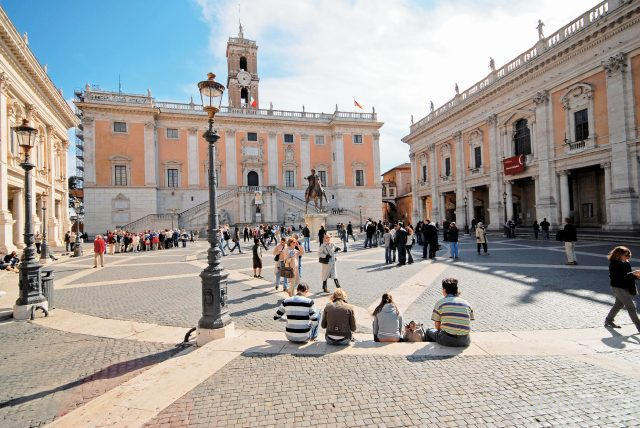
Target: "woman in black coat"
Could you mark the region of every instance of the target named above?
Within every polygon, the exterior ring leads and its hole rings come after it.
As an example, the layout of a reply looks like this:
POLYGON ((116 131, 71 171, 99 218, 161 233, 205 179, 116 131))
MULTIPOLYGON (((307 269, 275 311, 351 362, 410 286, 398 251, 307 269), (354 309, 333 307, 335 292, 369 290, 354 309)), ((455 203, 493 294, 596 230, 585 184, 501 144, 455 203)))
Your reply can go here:
POLYGON ((616 300, 605 320, 604 327, 621 328, 613 322, 615 317, 621 308, 626 308, 632 321, 640 333, 640 322, 633 299, 637 292, 635 280, 640 278, 640 271, 633 271, 629 262, 631 255, 630 250, 626 247, 622 246, 618 246, 611 251, 608 257, 610 262, 609 269, 609 274, 613 293, 616 300))

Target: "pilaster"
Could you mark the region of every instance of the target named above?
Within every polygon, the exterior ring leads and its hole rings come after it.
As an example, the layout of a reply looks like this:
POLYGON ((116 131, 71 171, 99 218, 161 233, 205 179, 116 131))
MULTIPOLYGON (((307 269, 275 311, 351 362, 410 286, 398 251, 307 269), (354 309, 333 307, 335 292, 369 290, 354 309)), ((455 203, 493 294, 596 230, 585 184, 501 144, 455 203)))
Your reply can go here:
POLYGON ((0 171, 0 252, 5 254, 14 249, 13 243, 12 228, 13 221, 11 213, 8 209, 8 201, 9 197, 8 184, 8 173, 6 160, 8 155, 9 138, 7 102, 7 97, 10 86, 8 78, 4 73, 0 73, 0 171))
POLYGON ((501 190, 501 167, 500 144, 498 130, 498 119, 496 114, 492 114, 487 117, 486 122, 488 130, 489 143, 490 169, 489 202, 489 218, 485 220, 488 230, 501 230, 501 220, 503 212, 502 202, 500 188, 501 190))
POLYGON ((549 100, 548 90, 540 91, 534 96, 533 100, 535 104, 535 115, 537 127, 537 131, 534 136, 536 140, 532 143, 536 149, 536 157, 538 161, 538 176, 535 182, 536 200, 536 215, 539 221, 546 217, 551 224, 556 224, 557 203, 554 196, 556 187, 555 174, 555 166, 551 160, 554 157, 553 152, 554 147, 551 121, 552 115, 552 106, 549 100))
MULTIPOLYGON (((84 156, 84 184, 87 186, 96 186, 96 170, 95 147, 95 122, 93 118, 84 116, 82 120, 83 128, 84 156)), ((67 156, 63 156, 64 159, 67 156)), ((145 166, 145 172, 146 170, 146 164, 145 166)))
POLYGON ((268 133, 268 145, 267 149, 268 155, 268 185, 277 186, 280 173, 279 163, 278 156, 277 137, 276 133, 268 133))
POLYGON ((412 206, 412 219, 414 224, 423 219, 419 212, 419 204, 417 176, 416 158, 415 153, 410 153, 409 157, 410 159, 411 172, 412 206))
POLYGON ((199 180, 200 176, 199 171, 199 155, 198 132, 198 127, 193 127, 188 129, 187 136, 187 185, 190 187, 199 187, 199 180))
POLYGON ((154 187, 158 186, 158 172, 157 174, 158 162, 157 151, 155 134, 156 130, 156 126, 155 122, 149 122, 144 124, 144 154, 145 182, 145 186, 150 186, 154 187))
POLYGON ((464 163, 463 138, 461 131, 455 132, 453 137, 455 142, 456 164, 456 209, 455 213, 456 221, 459 222, 464 218, 464 208, 463 203, 465 182, 464 163))
POLYGON ((236 131, 232 129, 227 129, 225 132, 225 154, 226 182, 227 186, 234 186, 238 184, 237 173, 237 169, 238 161, 236 157, 236 131))
MULTIPOLYGON (((301 164, 302 176, 305 177, 310 173, 311 166, 310 153, 310 140, 309 135, 303 133, 300 137, 300 158, 301 164)), ((323 183, 325 185, 327 184, 323 183)))

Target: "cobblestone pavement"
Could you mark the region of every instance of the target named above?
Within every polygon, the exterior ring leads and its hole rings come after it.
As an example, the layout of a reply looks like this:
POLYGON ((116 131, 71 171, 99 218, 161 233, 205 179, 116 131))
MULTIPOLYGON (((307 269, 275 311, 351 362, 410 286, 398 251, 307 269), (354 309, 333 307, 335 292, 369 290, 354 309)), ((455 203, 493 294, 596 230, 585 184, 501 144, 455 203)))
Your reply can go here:
POLYGON ((138 374, 151 366, 174 356, 180 349, 160 344, 108 339, 67 333, 40 327, 27 322, 9 322, 0 324, 0 398, 0 425, 4 428, 44 425, 138 374))
MULTIPOLYGON (((467 237, 461 241, 462 257, 454 262, 447 257, 446 242, 436 263, 448 266, 443 273, 423 283, 424 291, 404 314, 405 320, 416 320, 430 325, 431 308, 440 295, 441 278, 452 276, 459 279, 463 295, 476 310, 475 331, 485 331, 578 328, 599 326, 613 301, 608 283, 606 254, 614 245, 606 243, 579 242, 577 247, 579 266, 565 266, 563 249, 556 241, 498 240, 490 243, 490 255, 476 255, 474 242, 467 237)), ((186 327, 195 326, 201 315, 200 279, 196 274, 202 270, 201 266, 179 260, 205 250, 207 245, 200 242, 185 249, 111 256, 113 265, 72 281, 73 288, 56 290, 56 302, 58 307, 95 316, 186 327), (131 277, 131 283, 82 287, 96 281, 125 280, 131 277), (136 281, 136 278, 151 278, 153 281, 136 281), (178 274, 186 275, 180 278, 169 277, 178 274)), ((349 294, 349 302, 364 308, 376 303, 383 292, 392 290, 432 262, 421 260, 421 246, 414 247, 415 264, 401 267, 384 264, 383 248, 363 249, 361 241, 350 245, 350 252, 338 254, 338 271, 341 284, 349 294)), ((272 285, 265 282, 231 281, 229 285, 229 308, 237 326, 241 328, 275 331, 282 331, 283 324, 272 320, 272 314, 285 293, 272 293, 272 285)), ((303 258, 303 281, 310 282, 313 297, 321 297, 320 266, 314 251, 303 258)), ((222 261, 226 269, 252 276, 250 254, 225 256, 222 261)), ((270 282, 275 278, 272 258, 265 251, 263 276, 270 282)), ((621 312, 619 322, 630 322, 627 314, 621 312)), ((78 268, 74 265, 60 265, 60 269, 78 268)), ((367 332, 371 329, 361 325, 360 331, 367 332)))
POLYGON ((430 357, 332 356, 312 357, 285 355, 242 355, 166 409, 146 426, 152 427, 177 426, 296 426, 338 427, 369 426, 530 426, 534 427, 571 426, 629 426, 638 424, 638 402, 640 398, 640 381, 628 379, 591 365, 561 357, 460 357, 447 359, 430 357))

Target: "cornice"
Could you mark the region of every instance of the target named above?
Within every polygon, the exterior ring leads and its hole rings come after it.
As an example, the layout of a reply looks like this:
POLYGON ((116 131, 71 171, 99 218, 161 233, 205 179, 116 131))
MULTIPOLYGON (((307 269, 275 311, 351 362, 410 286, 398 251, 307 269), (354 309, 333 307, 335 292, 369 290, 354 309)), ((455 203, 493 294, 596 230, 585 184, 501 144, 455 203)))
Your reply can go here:
POLYGON ((39 63, 26 43, 19 34, 2 7, 0 7, 0 37, 9 49, 10 53, 5 59, 13 64, 16 71, 24 74, 24 80, 30 85, 34 93, 39 94, 43 100, 47 100, 50 104, 52 113, 56 116, 67 129, 75 126, 80 122, 74 113, 53 83, 44 69, 39 63))

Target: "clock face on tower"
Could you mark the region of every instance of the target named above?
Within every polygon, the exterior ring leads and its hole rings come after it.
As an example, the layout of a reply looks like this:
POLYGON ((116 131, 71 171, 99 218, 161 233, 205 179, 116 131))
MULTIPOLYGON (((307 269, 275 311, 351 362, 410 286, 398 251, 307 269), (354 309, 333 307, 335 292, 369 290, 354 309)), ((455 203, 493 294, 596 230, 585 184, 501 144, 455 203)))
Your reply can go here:
POLYGON ((237 75, 237 79, 239 83, 243 86, 248 86, 250 83, 252 79, 251 74, 246 71, 242 70, 237 75))

